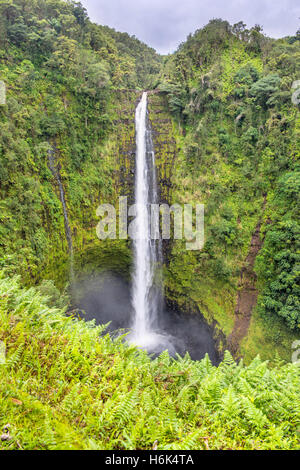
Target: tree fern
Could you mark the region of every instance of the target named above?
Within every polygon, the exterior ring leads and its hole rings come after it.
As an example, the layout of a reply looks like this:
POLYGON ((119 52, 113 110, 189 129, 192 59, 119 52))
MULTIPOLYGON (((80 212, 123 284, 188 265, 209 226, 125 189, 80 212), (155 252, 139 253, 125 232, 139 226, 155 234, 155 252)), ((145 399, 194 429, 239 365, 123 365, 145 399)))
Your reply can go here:
POLYGON ((213 366, 207 357, 200 361, 193 361, 188 357, 173 359, 165 352, 154 360, 150 360, 146 353, 106 334, 100 337, 101 328, 67 317, 60 309, 50 309, 31 291, 20 289, 15 280, 3 280, 0 274, 0 317, 5 319, 0 324, 0 338, 6 338, 8 356, 6 363, 0 366, 0 427, 13 422, 12 434, 16 433, 10 443, 0 442, 0 448, 18 448, 17 441, 22 448, 49 448, 152 449, 155 441, 158 449, 205 449, 208 444, 210 449, 271 448, 286 449, 299 447, 297 434, 300 413, 299 390, 299 368, 294 364, 279 365, 271 368, 257 357, 247 366, 236 364, 228 354, 219 367, 213 366))

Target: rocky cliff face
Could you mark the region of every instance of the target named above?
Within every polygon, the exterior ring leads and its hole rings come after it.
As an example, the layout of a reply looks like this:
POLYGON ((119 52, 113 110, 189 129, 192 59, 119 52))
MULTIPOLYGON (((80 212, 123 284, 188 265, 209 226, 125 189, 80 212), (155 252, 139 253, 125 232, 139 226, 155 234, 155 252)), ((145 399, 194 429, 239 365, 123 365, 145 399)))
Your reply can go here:
MULTIPOLYGON (((96 215, 96 208, 104 202, 117 206, 119 196, 128 196, 128 203, 133 203, 135 160, 135 109, 141 95, 141 90, 112 90, 106 105, 105 126, 103 111, 96 113, 88 102, 79 103, 74 95, 56 95, 55 107, 63 110, 65 122, 71 124, 48 138, 51 144, 55 140, 55 156, 65 203, 72 243, 75 278, 80 279, 104 271, 111 271, 129 280, 132 260, 130 240, 110 240, 102 241, 97 238, 96 229, 99 219, 96 215)), ((15 252, 17 270, 28 284, 38 283, 43 279, 52 279, 59 288, 63 288, 69 280, 70 264, 69 242, 64 235, 64 210, 55 178, 49 169, 48 144, 41 141, 37 131, 32 142, 32 158, 25 153, 20 161, 26 166, 22 182, 11 186, 19 199, 21 193, 26 199, 22 202, 24 215, 27 208, 29 215, 14 234, 15 238, 28 244, 15 252), (36 253, 33 262, 31 253, 36 253)), ((215 246, 212 254, 204 250, 200 252, 188 252, 181 241, 165 241, 163 245, 165 268, 165 296, 170 307, 204 316, 207 322, 219 332, 220 348, 228 346, 225 336, 230 338, 235 322, 235 307, 238 289, 239 269, 247 255, 250 239, 260 214, 261 197, 255 203, 237 223, 238 227, 246 228, 242 249, 231 248, 225 253, 226 263, 236 266, 229 283, 218 279, 208 268, 216 254, 215 246)), ((224 194, 214 185, 221 181, 228 172, 220 155, 214 154, 198 169, 188 161, 187 142, 191 141, 190 134, 184 136, 169 110, 166 94, 150 91, 148 100, 149 118, 152 126, 160 191, 160 201, 170 204, 204 202, 210 211, 211 204, 222 204, 217 198, 224 194)), ((258 346, 251 344, 251 339, 260 335, 266 340, 264 325, 256 319, 250 325, 247 343, 241 341, 244 353, 250 351, 252 358, 258 351, 258 346)), ((40 104, 38 100, 26 103, 28 116, 34 116, 40 104)), ((204 224, 216 229, 218 221, 207 215, 204 224)), ((293 338, 284 333, 285 343, 282 354, 286 354, 293 338)), ((24 149, 24 136, 18 136, 16 131, 17 149, 24 149)), ((4 218, 4 225, 9 231, 9 211, 4 218)), ((7 198, 6 209, 11 207, 12 201, 7 198)), ((270 339, 269 344, 272 352, 274 342, 270 339)), ((230 218, 227 225, 235 227, 230 218)), ((3 193, 9 194, 3 186, 3 193)))
MULTIPOLYGON (((109 121, 110 119, 109 130, 105 139, 100 143, 96 159, 94 157, 90 171, 97 173, 100 166, 103 185, 95 191, 94 188, 86 186, 84 195, 86 203, 82 210, 82 214, 77 215, 71 199, 67 197, 67 209, 70 216, 70 228, 73 244, 75 277, 79 278, 93 273, 105 270, 116 272, 125 277, 129 276, 131 260, 131 254, 129 242, 124 240, 98 240, 95 229, 100 219, 96 216, 97 207, 101 204, 108 203, 118 208, 119 196, 127 196, 129 204, 133 203, 135 160, 135 125, 134 121, 135 107, 142 92, 134 90, 115 90, 108 105, 109 121)), ((55 256, 39 276, 54 279, 61 288, 68 280, 68 255, 62 256, 58 249, 59 256, 55 256)), ((60 172, 65 175, 63 183, 67 195, 70 184, 68 162, 60 159, 60 172)))
MULTIPOLYGON (((111 121, 110 133, 101 145, 100 157, 105 163, 107 183, 107 187, 110 186, 110 191, 105 192, 101 191, 90 197, 90 205, 81 221, 72 219, 72 203, 68 203, 68 210, 71 215, 71 230, 75 262, 75 272, 79 277, 88 273, 105 270, 110 270, 118 273, 125 277, 129 276, 131 261, 131 247, 130 240, 107 240, 103 242, 96 237, 96 228, 98 221, 96 214, 97 207, 103 203, 109 203, 118 208, 119 196, 128 196, 128 205, 134 202, 135 146, 135 109, 141 95, 141 91, 131 90, 116 90, 109 105, 109 110, 111 121)), ((172 178, 177 152, 177 147, 172 120, 169 113, 165 97, 162 93, 149 92, 148 107, 154 142, 161 202, 172 203, 172 178)), ((67 263, 55 258, 43 275, 54 278, 59 265, 60 285, 62 285, 61 278, 67 280, 68 270, 63 265, 67 263)), ((167 240, 164 244, 166 262, 170 251, 170 244, 167 240)), ((68 175, 68 169, 62 160, 60 164, 62 173, 68 175)), ((101 163, 95 159, 94 166, 101 163)), ((66 181, 66 194, 68 191, 68 186, 66 181)))
POLYGON ((176 141, 174 134, 173 123, 169 113, 166 98, 163 94, 155 92, 150 92, 148 100, 149 118, 151 122, 153 135, 153 140, 155 148, 156 161, 160 191, 160 199, 161 203, 172 203, 172 188, 173 172, 176 160, 177 150, 178 152, 176 141))

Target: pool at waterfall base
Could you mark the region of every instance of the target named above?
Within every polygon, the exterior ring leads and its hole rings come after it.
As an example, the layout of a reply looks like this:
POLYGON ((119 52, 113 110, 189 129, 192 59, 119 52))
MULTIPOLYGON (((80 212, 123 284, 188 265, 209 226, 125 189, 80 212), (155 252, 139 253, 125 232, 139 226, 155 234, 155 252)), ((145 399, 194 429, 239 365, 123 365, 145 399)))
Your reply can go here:
POLYGON ((73 300, 73 305, 81 318, 87 321, 95 320, 95 324, 108 324, 107 331, 113 336, 127 333, 127 338, 146 350, 155 357, 163 351, 167 349, 173 358, 177 354, 183 356, 188 352, 193 360, 200 360, 207 354, 214 365, 218 364, 221 360, 214 336, 214 330, 199 313, 190 313, 170 304, 166 301, 162 308, 152 331, 153 335, 148 337, 135 337, 135 333, 131 330, 134 318, 134 313, 132 309, 131 292, 131 285, 119 276, 111 273, 101 273, 81 280, 72 290, 77 295, 73 300))

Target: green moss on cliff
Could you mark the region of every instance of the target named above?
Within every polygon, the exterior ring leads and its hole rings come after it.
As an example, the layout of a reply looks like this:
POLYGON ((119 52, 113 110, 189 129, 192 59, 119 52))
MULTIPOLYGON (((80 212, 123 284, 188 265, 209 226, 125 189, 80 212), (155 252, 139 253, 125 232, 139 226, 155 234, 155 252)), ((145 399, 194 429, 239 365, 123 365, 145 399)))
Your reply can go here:
POLYGON ((166 282, 167 295, 180 304, 194 304, 194 311, 200 310, 209 321, 217 320, 219 328, 228 336, 233 330, 240 281, 250 248, 251 240, 259 221, 263 221, 261 239, 266 235, 266 242, 252 272, 254 290, 256 273, 258 276, 259 312, 252 317, 249 330, 240 348, 248 359, 260 351, 265 358, 273 359, 275 350, 288 361, 291 356, 291 342, 299 336, 297 292, 299 293, 296 270, 297 254, 295 233, 298 216, 296 212, 296 189, 299 179, 297 169, 299 150, 296 143, 298 108, 292 104, 290 88, 298 73, 299 43, 288 44, 285 40, 275 41, 266 38, 254 28, 248 32, 243 25, 232 27, 225 21, 214 20, 192 36, 164 63, 158 88, 165 96, 173 118, 178 151, 172 175, 172 187, 171 202, 205 204, 205 244, 201 252, 186 252, 184 243, 173 243, 170 254, 166 282), (265 319, 263 330, 268 337, 266 349, 255 338, 255 331, 261 331, 265 319), (274 317, 277 313, 296 331, 290 334, 282 320, 274 317), (283 246, 288 241, 288 249, 283 246))
MULTIPOLYGON (((242 24, 232 27, 222 20, 214 20, 187 40, 176 53, 164 60, 156 90, 149 92, 149 117, 152 125, 161 203, 205 203, 205 247, 199 252, 187 251, 182 242, 164 243, 166 297, 172 302, 191 311, 200 312, 228 337, 234 326, 238 287, 256 225, 262 220, 261 238, 266 240, 254 266, 258 277, 259 304, 241 348, 246 357, 251 357, 262 348, 255 339, 256 332, 271 331, 265 353, 270 359, 272 346, 286 359, 290 358, 289 341, 298 335, 297 252, 297 175, 299 116, 297 107, 291 104, 291 84, 298 76, 299 41, 269 40, 257 29, 246 30, 242 24), (280 318, 296 332, 289 335, 280 318)), ((26 16, 20 15, 19 0, 10 4, 14 15, 8 15, 6 3, 1 4, 0 73, 7 86, 7 104, 0 107, 0 191, 1 199, 0 264, 9 275, 20 273, 26 284, 39 283, 43 278, 52 279, 62 288, 69 279, 71 263, 58 177, 62 186, 72 241, 75 273, 104 269, 117 270, 126 277, 131 265, 130 245, 125 241, 99 241, 96 235, 96 207, 105 202, 117 205, 119 196, 133 197, 135 145, 134 112, 142 87, 152 85, 162 59, 136 39, 90 23, 82 9, 68 2, 42 2, 44 10, 28 1, 26 16), (22 40, 16 31, 14 22, 22 26, 22 40), (52 152, 54 171, 50 169, 49 152, 52 152), (66 26, 62 20, 66 13, 70 19, 66 26)))

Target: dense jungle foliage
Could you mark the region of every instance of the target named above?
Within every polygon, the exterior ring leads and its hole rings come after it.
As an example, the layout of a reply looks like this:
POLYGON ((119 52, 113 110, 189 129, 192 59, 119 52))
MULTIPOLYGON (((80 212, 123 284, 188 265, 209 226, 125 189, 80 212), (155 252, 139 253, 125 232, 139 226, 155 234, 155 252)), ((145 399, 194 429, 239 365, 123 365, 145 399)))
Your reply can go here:
POLYGON ((217 18, 188 37, 175 53, 163 57, 134 37, 91 22, 80 2, 59 0, 0 0, 0 80, 6 85, 6 103, 0 106, 0 369, 0 427, 10 438, 0 442, 0 448, 11 449, 94 449, 240 449, 290 449, 299 447, 299 366, 291 364, 292 344, 300 335, 299 278, 299 94, 295 82, 300 79, 300 34, 277 40, 267 38, 258 24, 249 30, 242 22, 232 25, 217 18), (69 309, 68 280, 73 267, 76 275, 107 269, 130 278, 131 246, 124 240, 100 242, 96 236, 96 209, 101 202, 115 203, 120 195, 131 195, 134 170, 134 111, 142 90, 149 89, 149 115, 153 130, 159 180, 166 203, 205 203, 205 245, 201 251, 186 251, 184 241, 176 240, 169 244, 165 269, 165 299, 187 312, 201 313, 215 329, 221 353, 228 349, 228 338, 235 335, 237 295, 245 288, 243 276, 247 267, 246 289, 257 292, 257 305, 250 309, 248 330, 238 344, 236 363, 227 351, 219 367, 213 367, 208 358, 193 363, 188 356, 172 360, 165 352, 152 362, 146 354, 104 335, 105 329, 65 314, 69 309), (260 245, 255 256, 250 253, 256 231, 260 245), (7 360, 1 361, 4 346, 7 360))
POLYGON ((10 426, 4 433, 10 437, 0 443, 0 449, 169 449, 294 449, 298 447, 299 429, 299 367, 295 364, 277 364, 273 369, 257 357, 246 368, 241 361, 238 365, 227 352, 219 367, 212 366, 207 355, 202 361, 193 361, 187 356, 173 360, 166 351, 153 361, 146 353, 117 341, 112 341, 109 335, 104 335, 104 328, 65 315, 63 311, 47 307, 47 298, 42 297, 33 289, 21 289, 16 279, 10 280, 0 277, 0 338, 6 342, 7 352, 6 362, 0 366, 0 427, 10 426))
POLYGON ((9 272, 17 271, 33 282, 58 249, 62 257, 66 243, 60 239, 65 230, 59 197, 53 190, 54 179, 49 167, 49 153, 54 149, 58 172, 64 187, 73 231, 81 232, 92 223, 95 228, 95 201, 112 195, 112 173, 116 162, 108 162, 102 145, 105 138, 112 130, 116 116, 112 102, 117 89, 145 88, 151 85, 152 77, 159 69, 160 59, 154 51, 133 37, 107 28, 90 23, 82 6, 74 2, 54 1, 27 1, 1 2, 0 36, 1 76, 7 87, 7 104, 0 107, 0 149, 1 153, 0 174, 1 207, 0 252, 2 265, 9 265, 9 272))
POLYGON ((279 344, 283 342, 281 323, 276 320, 281 317, 289 329, 299 332, 300 319, 299 288, 299 202, 300 177, 299 168, 299 104, 292 102, 293 85, 299 77, 300 57, 299 31, 294 37, 276 40, 265 37, 259 25, 248 31, 242 22, 232 26, 225 21, 216 19, 187 39, 179 48, 177 52, 165 60, 157 86, 168 98, 170 108, 183 130, 182 146, 183 156, 177 168, 177 201, 185 200, 205 202, 206 244, 201 252, 182 253, 182 246, 175 247, 174 264, 170 269, 170 289, 173 289, 175 276, 182 285, 190 281, 190 275, 196 268, 198 276, 193 288, 196 299, 204 285, 219 282, 228 293, 245 262, 252 235, 258 222, 262 224, 260 236, 263 243, 255 262, 254 269, 258 277, 259 296, 257 313, 273 336, 272 342, 279 344), (184 266, 193 265, 192 270, 187 269, 184 277, 181 256, 185 256, 184 266))

